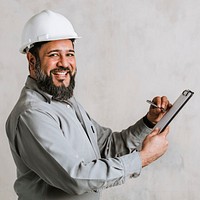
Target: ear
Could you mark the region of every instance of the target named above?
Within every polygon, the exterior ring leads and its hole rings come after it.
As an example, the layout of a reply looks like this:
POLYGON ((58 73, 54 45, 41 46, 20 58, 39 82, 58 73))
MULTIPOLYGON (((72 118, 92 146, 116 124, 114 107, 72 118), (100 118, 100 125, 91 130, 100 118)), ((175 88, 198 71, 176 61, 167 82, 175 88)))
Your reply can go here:
POLYGON ((27 54, 27 58, 29 65, 29 70, 31 77, 34 77, 35 75, 35 68, 36 60, 34 55, 33 57, 33 53, 32 55, 29 51, 27 54))
POLYGON ((33 57, 33 53, 32 55, 29 51, 27 54, 27 59, 29 63, 29 66, 33 68, 35 67, 36 60, 34 56, 33 57))

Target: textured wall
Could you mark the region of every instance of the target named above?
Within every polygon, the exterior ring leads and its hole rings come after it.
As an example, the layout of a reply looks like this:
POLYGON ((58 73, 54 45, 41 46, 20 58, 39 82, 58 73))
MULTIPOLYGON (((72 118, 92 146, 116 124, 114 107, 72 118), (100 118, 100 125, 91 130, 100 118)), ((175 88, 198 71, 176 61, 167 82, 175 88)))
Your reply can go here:
POLYGON ((199 130, 200 108, 199 104, 200 66, 200 0, 153 0, 149 1, 139 0, 61 0, 54 1, 46 0, 36 0, 32 1, 22 0, 0 0, 0 11, 0 42, 1 46, 0 63, 0 90, 2 94, 0 108, 0 158, 1 162, 0 179, 0 199, 7 200, 17 199, 13 189, 13 183, 15 179, 15 167, 10 152, 4 128, 5 120, 16 101, 28 73, 26 60, 24 55, 20 55, 18 51, 20 44, 21 31, 24 24, 32 15, 44 9, 50 9, 62 13, 71 20, 76 30, 82 37, 76 44, 76 48, 78 71, 77 79, 76 96, 90 114, 103 125, 111 127, 115 130, 123 129, 141 117, 147 112, 148 106, 144 101, 157 95, 167 95, 172 103, 184 89, 191 89, 196 93, 193 98, 171 125, 171 133, 168 138, 170 142, 169 150, 162 158, 143 170, 139 178, 130 180, 124 185, 103 191, 102 199, 117 200, 131 200, 135 199, 144 200, 199 200, 200 175, 199 168, 200 163, 199 148, 200 135, 199 130))

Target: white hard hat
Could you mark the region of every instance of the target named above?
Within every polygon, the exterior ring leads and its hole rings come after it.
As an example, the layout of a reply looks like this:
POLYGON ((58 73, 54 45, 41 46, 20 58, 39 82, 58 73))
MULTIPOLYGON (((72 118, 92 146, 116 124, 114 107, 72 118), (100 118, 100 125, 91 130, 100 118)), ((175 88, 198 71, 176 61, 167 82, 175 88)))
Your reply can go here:
POLYGON ((34 43, 38 42, 49 41, 65 39, 75 39, 79 38, 72 25, 69 20, 62 15, 49 10, 45 10, 35 15, 31 18, 28 21, 25 25, 22 34, 21 42, 22 40, 22 42, 20 50, 21 53, 26 53, 26 51, 32 47, 34 43))

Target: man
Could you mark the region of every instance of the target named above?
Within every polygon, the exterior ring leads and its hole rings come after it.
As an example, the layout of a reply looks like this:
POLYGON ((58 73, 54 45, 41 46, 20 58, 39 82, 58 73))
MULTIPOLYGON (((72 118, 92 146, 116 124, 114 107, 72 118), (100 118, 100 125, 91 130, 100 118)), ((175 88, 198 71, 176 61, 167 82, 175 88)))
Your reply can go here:
POLYGON ((14 185, 15 190, 20 200, 95 200, 100 199, 101 190, 107 188, 123 184, 127 179, 139 176, 141 169, 157 159, 167 151, 168 142, 166 138, 170 128, 166 128, 160 135, 158 129, 152 131, 153 126, 161 119, 164 114, 163 109, 169 109, 170 104, 166 97, 157 97, 152 100, 160 107, 158 108, 150 107, 148 114, 135 124, 120 132, 112 132, 111 129, 103 127, 93 120, 84 109, 76 100, 73 95, 73 90, 75 86, 76 62, 74 48, 74 40, 78 38, 70 22, 63 16, 49 10, 45 10, 40 13, 32 17, 26 24, 23 31, 21 53, 26 53, 29 65, 29 75, 16 105, 8 118, 6 125, 6 130, 14 160, 17 168, 17 179, 14 185))

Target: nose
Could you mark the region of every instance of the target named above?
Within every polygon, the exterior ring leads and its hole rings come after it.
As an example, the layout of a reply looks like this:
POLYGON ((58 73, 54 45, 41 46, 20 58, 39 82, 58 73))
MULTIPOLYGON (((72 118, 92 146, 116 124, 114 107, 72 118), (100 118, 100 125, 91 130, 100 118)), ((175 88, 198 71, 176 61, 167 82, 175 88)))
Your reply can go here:
POLYGON ((70 69, 71 64, 70 66, 70 60, 65 56, 61 56, 57 64, 58 67, 62 67, 67 68, 67 66, 70 70, 71 68, 70 69))
POLYGON ((68 68, 71 72, 73 75, 76 71, 76 62, 74 54, 63 52, 65 53, 60 53, 60 54, 58 58, 56 66, 57 64, 57 68, 58 67, 68 68))

